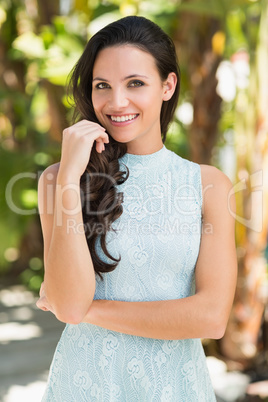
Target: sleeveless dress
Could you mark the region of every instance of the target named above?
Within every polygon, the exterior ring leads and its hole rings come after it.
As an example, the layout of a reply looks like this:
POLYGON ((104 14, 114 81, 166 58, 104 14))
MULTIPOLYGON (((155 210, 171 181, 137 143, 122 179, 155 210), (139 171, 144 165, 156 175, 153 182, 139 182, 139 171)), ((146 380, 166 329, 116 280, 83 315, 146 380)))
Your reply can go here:
MULTIPOLYGON (((200 166, 180 157, 163 146, 161 150, 148 155, 125 154, 119 161, 122 170, 126 170, 125 165, 129 168, 129 178, 118 187, 118 191, 123 193, 123 214, 112 224, 113 230, 109 231, 107 238, 108 249, 114 257, 121 256, 121 261, 114 271, 103 274, 104 280, 96 279, 96 290, 94 298, 127 301, 149 301, 184 298, 195 293, 194 271, 200 247, 202 194, 200 166)), ((212 402, 216 401, 206 364, 203 348, 200 339, 172 340, 161 340, 123 334, 85 323, 75 325, 67 324, 57 346, 50 369, 47 387, 42 402, 183 402, 212 402)), ((106 258, 99 247, 102 258, 106 258)))

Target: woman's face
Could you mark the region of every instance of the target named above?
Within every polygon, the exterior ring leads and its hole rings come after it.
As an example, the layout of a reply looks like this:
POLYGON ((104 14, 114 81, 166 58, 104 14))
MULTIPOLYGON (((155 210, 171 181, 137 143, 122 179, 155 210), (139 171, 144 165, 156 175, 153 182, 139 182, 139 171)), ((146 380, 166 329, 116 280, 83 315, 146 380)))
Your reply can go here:
POLYGON ((160 113, 163 100, 170 99, 174 91, 176 83, 176 74, 170 73, 168 80, 163 83, 161 79, 152 55, 137 48, 131 45, 122 45, 107 48, 99 52, 94 65, 93 71, 92 94, 92 100, 95 113, 100 123, 116 141, 127 144, 127 150, 131 153, 146 153, 146 149, 153 149, 152 144, 162 144, 160 124, 160 113))

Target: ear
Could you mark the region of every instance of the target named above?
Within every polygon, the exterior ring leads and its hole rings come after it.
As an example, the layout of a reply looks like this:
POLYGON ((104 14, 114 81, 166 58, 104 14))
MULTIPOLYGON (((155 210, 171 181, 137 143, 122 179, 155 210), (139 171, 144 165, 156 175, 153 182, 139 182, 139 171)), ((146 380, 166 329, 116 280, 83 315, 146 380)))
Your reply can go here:
POLYGON ((174 72, 170 72, 172 73, 169 73, 168 77, 164 83, 163 84, 164 93, 163 94, 163 101, 167 101, 170 100, 174 93, 177 83, 177 77, 175 73, 174 72))

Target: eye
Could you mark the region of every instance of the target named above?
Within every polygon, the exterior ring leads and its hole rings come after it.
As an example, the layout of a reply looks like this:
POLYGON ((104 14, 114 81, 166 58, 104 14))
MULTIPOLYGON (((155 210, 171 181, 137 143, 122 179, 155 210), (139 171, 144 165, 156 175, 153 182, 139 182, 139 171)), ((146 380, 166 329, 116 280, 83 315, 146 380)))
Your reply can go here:
POLYGON ((144 83, 142 81, 138 80, 134 80, 130 82, 129 85, 131 87, 140 87, 144 85, 144 83))
POLYGON ((104 82, 101 82, 97 84, 95 88, 98 89, 105 89, 109 88, 109 85, 108 84, 104 82))

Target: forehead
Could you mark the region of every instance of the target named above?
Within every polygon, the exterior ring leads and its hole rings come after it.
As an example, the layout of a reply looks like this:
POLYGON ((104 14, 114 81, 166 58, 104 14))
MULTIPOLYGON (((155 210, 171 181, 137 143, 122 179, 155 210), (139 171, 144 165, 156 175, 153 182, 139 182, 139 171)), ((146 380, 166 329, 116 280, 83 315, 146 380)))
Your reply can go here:
POLYGON ((102 75, 111 73, 124 74, 146 74, 144 73, 157 74, 158 76, 158 71, 156 65, 154 57, 149 53, 133 45, 121 45, 119 46, 114 46, 106 48, 100 51, 97 56, 94 64, 93 71, 93 77, 96 72, 99 76, 100 72, 102 75))

